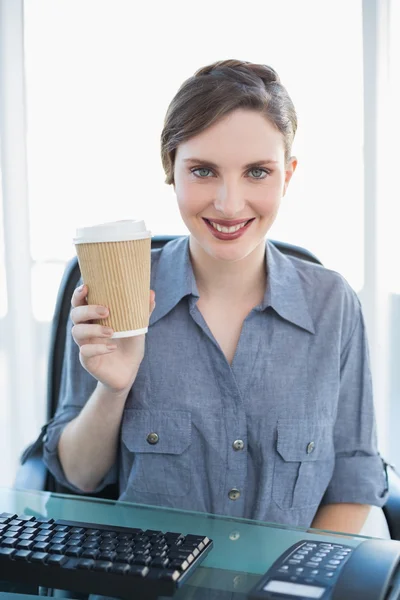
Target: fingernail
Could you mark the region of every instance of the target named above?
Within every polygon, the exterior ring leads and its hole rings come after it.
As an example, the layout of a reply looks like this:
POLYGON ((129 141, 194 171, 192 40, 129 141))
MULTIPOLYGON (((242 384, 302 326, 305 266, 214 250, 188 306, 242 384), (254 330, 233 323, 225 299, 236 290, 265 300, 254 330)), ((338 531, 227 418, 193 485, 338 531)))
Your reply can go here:
POLYGON ((108 314, 108 309, 104 307, 99 307, 97 308, 97 312, 100 316, 104 316, 108 314))
POLYGON ((83 290, 85 284, 83 284, 77 288, 78 293, 81 293, 83 290))
POLYGON ((106 346, 109 351, 115 350, 118 347, 115 345, 108 345, 106 346))

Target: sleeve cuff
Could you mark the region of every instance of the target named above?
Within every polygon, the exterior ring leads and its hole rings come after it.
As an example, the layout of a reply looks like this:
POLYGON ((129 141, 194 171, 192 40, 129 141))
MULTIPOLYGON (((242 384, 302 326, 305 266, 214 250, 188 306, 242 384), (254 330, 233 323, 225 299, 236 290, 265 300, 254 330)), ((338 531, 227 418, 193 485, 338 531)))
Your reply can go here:
MULTIPOLYGON (((59 483, 80 495, 87 495, 87 493, 70 483, 68 479, 66 478, 58 456, 58 443, 62 432, 66 424, 78 415, 79 411, 69 411, 67 415, 63 413, 63 423, 58 422, 49 427, 44 438, 43 455, 43 460, 49 470, 59 483)), ((96 488, 90 492, 91 495, 99 492, 108 485, 118 482, 118 469, 115 463, 96 488)))
POLYGON ((386 471, 382 458, 378 455, 370 456, 336 457, 335 466, 332 478, 322 500, 321 504, 345 503, 355 503, 373 505, 381 507, 385 504, 388 496, 388 487, 386 471))

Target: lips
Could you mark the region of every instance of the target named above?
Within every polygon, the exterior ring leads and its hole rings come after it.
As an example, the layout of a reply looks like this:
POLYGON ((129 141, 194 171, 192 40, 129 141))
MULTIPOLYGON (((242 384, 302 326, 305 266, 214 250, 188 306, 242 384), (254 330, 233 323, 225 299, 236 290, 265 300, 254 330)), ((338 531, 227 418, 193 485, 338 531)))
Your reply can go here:
POLYGON ((209 219, 203 218, 204 222, 208 229, 212 234, 214 238, 224 241, 235 240, 243 236, 249 228, 254 220, 254 218, 249 219, 245 220, 233 220, 229 221, 220 219, 212 220, 213 223, 217 224, 221 227, 232 227, 242 225, 237 231, 230 232, 226 232, 220 231, 214 227, 209 219))

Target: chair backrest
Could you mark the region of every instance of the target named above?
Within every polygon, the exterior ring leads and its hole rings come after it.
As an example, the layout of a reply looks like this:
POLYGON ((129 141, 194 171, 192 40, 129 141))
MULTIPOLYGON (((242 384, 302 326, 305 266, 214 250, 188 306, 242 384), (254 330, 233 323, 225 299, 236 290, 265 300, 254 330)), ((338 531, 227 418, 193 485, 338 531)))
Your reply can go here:
MULTIPOLYGON (((68 264, 63 275, 58 294, 52 324, 52 328, 50 342, 50 350, 48 366, 47 409, 47 417, 49 421, 54 415, 58 405, 60 387, 66 335, 66 327, 71 307, 70 302, 73 292, 81 276, 78 261, 75 256, 68 264)), ((307 250, 301 247, 282 242, 271 240, 274 245, 283 253, 292 256, 318 264, 322 263, 311 253, 307 250)), ((152 249, 163 247, 165 244, 181 236, 154 236, 151 243, 152 249)))
MULTIPOLYGON (((54 415, 58 406, 65 347, 67 322, 71 308, 70 302, 74 290, 81 276, 77 258, 75 257, 67 264, 59 289, 52 324, 50 343, 48 366, 47 395, 47 418, 48 422, 54 415)), ((282 242, 270 240, 282 253, 321 265, 317 258, 307 250, 301 247, 282 242)), ((52 492, 71 494, 71 490, 59 484, 51 474, 47 471, 45 489, 52 492)), ((180 236, 153 236, 152 241, 152 248, 159 248, 180 236)), ((112 499, 118 499, 118 490, 116 485, 110 485, 102 490, 97 496, 112 499)))

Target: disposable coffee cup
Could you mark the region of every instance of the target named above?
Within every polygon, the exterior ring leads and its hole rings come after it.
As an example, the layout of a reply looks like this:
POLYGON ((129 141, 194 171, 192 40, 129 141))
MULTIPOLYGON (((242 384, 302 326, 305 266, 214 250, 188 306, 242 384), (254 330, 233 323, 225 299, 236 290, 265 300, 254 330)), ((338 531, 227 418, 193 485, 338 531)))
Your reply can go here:
POLYGON ((149 317, 151 245, 151 232, 147 230, 143 220, 125 220, 77 229, 74 241, 83 281, 88 288, 88 304, 109 307, 109 315, 94 322, 113 329, 113 338, 122 338, 143 334, 148 331, 149 317))

